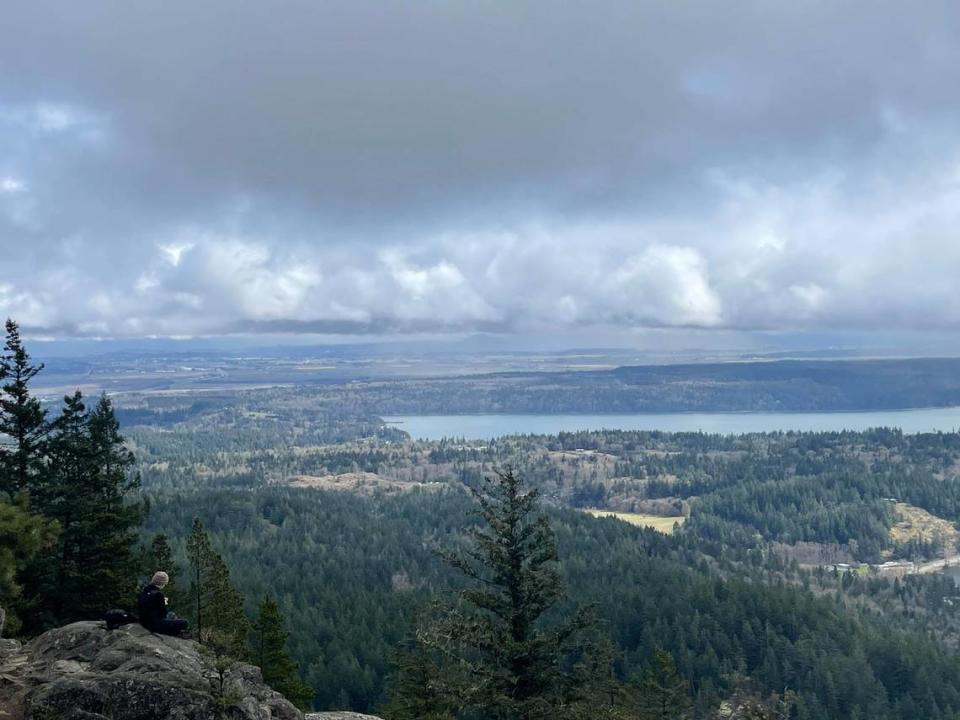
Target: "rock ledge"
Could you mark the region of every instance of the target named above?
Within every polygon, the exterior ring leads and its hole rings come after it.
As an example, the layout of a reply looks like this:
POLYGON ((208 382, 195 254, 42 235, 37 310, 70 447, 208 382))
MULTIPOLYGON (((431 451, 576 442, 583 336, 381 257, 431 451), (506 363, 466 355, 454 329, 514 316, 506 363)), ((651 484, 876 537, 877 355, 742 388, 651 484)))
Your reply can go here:
POLYGON ((78 622, 47 632, 24 646, 6 639, 0 643, 0 718, 15 720, 211 720, 217 718, 233 720, 302 720, 303 716, 288 700, 263 684, 259 669, 239 662, 227 671, 221 691, 212 662, 199 651, 199 645, 192 641, 155 634, 138 625, 130 625, 108 632, 102 622, 78 622))

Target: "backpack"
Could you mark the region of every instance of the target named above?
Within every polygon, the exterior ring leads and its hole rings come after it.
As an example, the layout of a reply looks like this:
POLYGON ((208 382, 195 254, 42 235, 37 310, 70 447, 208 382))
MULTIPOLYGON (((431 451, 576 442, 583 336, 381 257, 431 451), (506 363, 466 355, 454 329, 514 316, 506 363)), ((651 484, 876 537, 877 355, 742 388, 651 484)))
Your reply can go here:
POLYGON ((112 631, 120 626, 138 622, 138 618, 128 611, 120 609, 111 609, 106 612, 103 618, 106 624, 107 629, 112 631))

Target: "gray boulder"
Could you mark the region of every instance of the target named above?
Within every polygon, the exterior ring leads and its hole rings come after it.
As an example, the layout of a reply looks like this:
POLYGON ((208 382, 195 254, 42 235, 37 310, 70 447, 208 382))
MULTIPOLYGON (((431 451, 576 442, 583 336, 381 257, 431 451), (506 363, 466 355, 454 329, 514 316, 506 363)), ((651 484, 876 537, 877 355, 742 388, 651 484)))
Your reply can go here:
POLYGON ((259 669, 242 663, 218 664, 193 641, 154 634, 139 625, 130 625, 108 632, 102 622, 79 622, 45 633, 25 646, 10 640, 0 642, 0 718, 14 720, 231 720, 302 720, 303 716, 290 702, 263 684, 259 669))

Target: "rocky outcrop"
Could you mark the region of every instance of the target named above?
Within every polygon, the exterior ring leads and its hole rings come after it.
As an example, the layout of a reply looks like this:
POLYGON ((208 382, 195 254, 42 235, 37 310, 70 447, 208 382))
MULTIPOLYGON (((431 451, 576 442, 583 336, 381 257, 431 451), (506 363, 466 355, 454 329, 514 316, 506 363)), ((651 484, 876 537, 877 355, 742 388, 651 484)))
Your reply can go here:
POLYGON ((10 640, 0 641, 0 717, 4 720, 209 720, 302 720, 303 716, 290 702, 263 684, 259 669, 242 663, 218 664, 193 641, 154 634, 139 625, 130 625, 108 632, 102 622, 78 622, 43 634, 25 646, 10 640))

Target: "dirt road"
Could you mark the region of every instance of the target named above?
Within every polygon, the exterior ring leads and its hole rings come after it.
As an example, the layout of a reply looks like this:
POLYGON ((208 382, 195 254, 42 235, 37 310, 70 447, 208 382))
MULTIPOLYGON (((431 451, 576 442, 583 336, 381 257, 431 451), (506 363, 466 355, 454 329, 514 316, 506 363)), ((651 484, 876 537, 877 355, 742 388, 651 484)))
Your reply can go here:
POLYGON ((943 559, 916 564, 916 573, 925 574, 939 572, 949 566, 956 566, 960 565, 960 554, 943 559))

